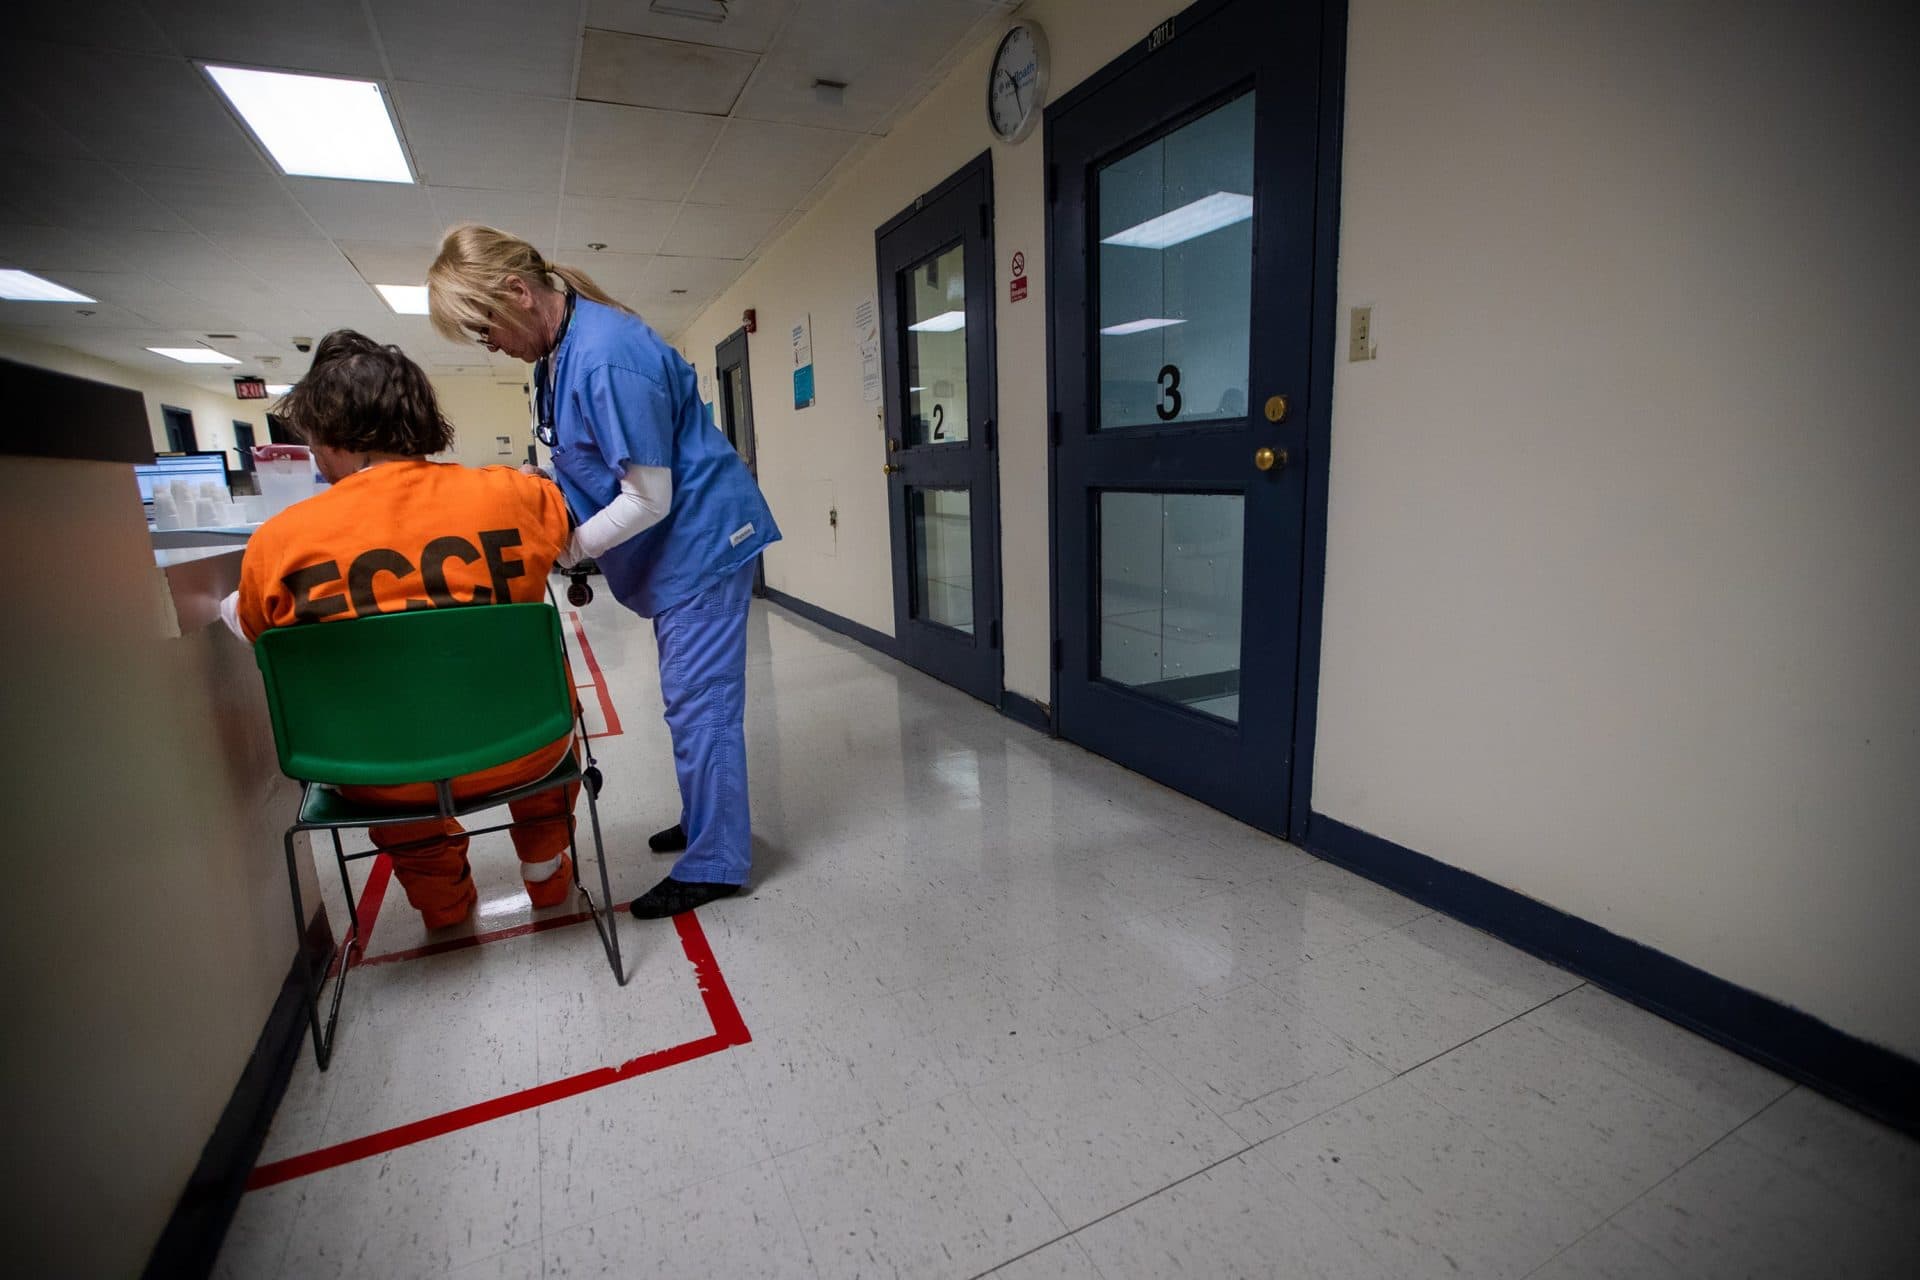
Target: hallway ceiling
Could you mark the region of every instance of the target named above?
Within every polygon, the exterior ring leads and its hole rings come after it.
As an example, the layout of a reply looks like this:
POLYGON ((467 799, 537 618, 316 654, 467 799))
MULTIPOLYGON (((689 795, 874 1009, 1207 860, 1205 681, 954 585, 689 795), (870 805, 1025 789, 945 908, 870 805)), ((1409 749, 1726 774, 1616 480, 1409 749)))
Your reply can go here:
POLYGON ((0 330, 218 390, 242 373, 293 382, 308 363, 290 341, 346 325, 400 346, 435 372, 523 374, 520 362, 438 338, 426 318, 394 315, 371 285, 421 283, 445 227, 474 219, 527 235, 553 259, 580 266, 669 336, 685 326, 974 45, 996 33, 1020 0, 728 0, 720 23, 660 11, 712 7, 710 0, 68 0, 17 7, 0 38, 0 143, 10 174, 0 193, 0 267, 22 268, 99 300, 92 304, 0 301, 0 330), (260 149, 200 69, 202 61, 373 79, 387 87, 418 182, 412 186, 284 176, 260 149), (240 366, 187 366, 144 349, 205 343, 243 360, 240 366), (845 83, 837 104, 815 94, 816 79, 845 83))

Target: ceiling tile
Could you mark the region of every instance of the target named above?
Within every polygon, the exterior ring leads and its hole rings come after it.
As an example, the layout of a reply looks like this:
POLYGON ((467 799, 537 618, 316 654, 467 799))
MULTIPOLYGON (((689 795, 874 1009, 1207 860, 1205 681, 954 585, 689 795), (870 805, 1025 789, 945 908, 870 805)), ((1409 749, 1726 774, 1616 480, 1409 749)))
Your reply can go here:
POLYGON ((407 243, 436 240, 441 229, 424 187, 416 185, 296 178, 285 180, 294 197, 328 235, 333 237, 407 243))
POLYGON ((187 226, 181 218, 106 165, 92 161, 38 157, 11 161, 12 182, 6 196, 10 204, 35 222, 63 227, 111 232, 134 231, 187 231, 187 226))
POLYGON ((723 129, 724 121, 711 117, 595 103, 576 103, 565 181, 566 193, 595 196, 618 196, 677 201, 683 197, 723 129))
POLYGON ((429 188, 430 199, 443 229, 464 223, 477 223, 516 234, 545 249, 553 247, 560 201, 556 184, 545 192, 467 189, 434 186, 429 188))
POLYGON ((660 252, 679 256, 742 259, 748 257, 783 217, 782 213, 731 207, 687 204, 683 206, 674 227, 660 247, 660 252))
POLYGON ((564 156, 570 105, 563 100, 512 95, 437 85, 398 83, 393 86, 407 139, 420 179, 438 186, 521 190, 558 188, 564 156))
POLYGON ((208 236, 238 235, 318 238, 321 234, 305 211, 288 195, 280 179, 262 169, 250 172, 173 168, 122 163, 117 172, 177 214, 194 229, 208 236))
POLYGON ((91 158, 86 146, 24 95, 9 89, 0 89, 0 152, 15 155, 91 158))
POLYGON ((189 4, 162 4, 151 6, 154 19, 180 54, 188 58, 378 79, 385 73, 360 0, 196 0, 189 4))
POLYGON ((8 42, 0 59, 1 76, 85 145, 98 159, 193 168, 261 170, 265 161, 201 72, 182 59, 53 45, 8 42))
POLYGON ((579 99, 714 115, 728 114, 759 59, 755 54, 675 41, 591 29, 584 36, 577 94, 579 99))
POLYGON ((136 269, 127 254, 102 237, 57 227, 0 225, 0 264, 43 273, 69 271, 123 271, 136 269))
POLYGON ((131 0, 92 0, 85 4, 28 4, 15 6, 6 18, 8 38, 131 51, 167 54, 176 52, 144 6, 131 0))
POLYGON ((581 29, 578 5, 547 0, 368 0, 394 79, 471 87, 500 92, 563 98, 572 97, 575 56, 581 29))
POLYGON ((148 323, 169 328, 181 322, 178 318, 197 308, 204 309, 204 304, 184 291, 139 272, 72 272, 63 277, 62 282, 105 303, 139 315, 148 323))
POLYGON ((643 291, 651 255, 607 252, 592 255, 590 260, 566 263, 580 268, 609 295, 630 305, 643 291))
POLYGON ((65 335, 70 332, 141 329, 152 324, 147 318, 104 301, 83 304, 69 303, 25 302, 0 300, 0 328, 40 331, 41 340, 51 341, 50 333, 65 335))
POLYGON ((216 283, 235 285, 260 282, 252 272, 231 256, 196 234, 138 232, 118 234, 112 242, 140 263, 147 273, 162 281, 189 289, 191 284, 216 283))
POLYGON ((869 130, 880 124, 903 98, 922 96, 931 86, 931 74, 944 57, 988 12, 970 0, 919 0, 908 6, 892 0, 800 0, 797 10, 738 105, 739 116, 849 130, 869 130), (848 85, 838 105, 819 102, 812 88, 815 79, 835 80, 848 85))
POLYGON ((685 290, 690 303, 704 302, 733 281, 744 269, 744 264, 735 260, 697 257, 675 257, 662 255, 654 257, 644 273, 643 282, 644 295, 653 298, 672 297, 672 290, 685 290))
POLYGON ((649 0, 587 0, 586 25, 590 28, 639 34, 739 50, 765 51, 792 8, 792 0, 729 0, 726 19, 719 23, 652 13, 649 0))
POLYGON ((797 126, 737 119, 730 121, 688 198, 697 203, 783 211, 793 208, 856 142, 859 135, 797 126))
POLYGON ((587 247, 598 242, 616 253, 649 254, 656 251, 672 225, 680 206, 668 202, 568 195, 562 198, 557 253, 566 261, 569 255, 598 254, 587 247))
POLYGON ((435 240, 413 245, 354 241, 342 241, 339 246, 360 276, 369 282, 384 283, 424 283, 427 270, 438 253, 438 244, 435 240))

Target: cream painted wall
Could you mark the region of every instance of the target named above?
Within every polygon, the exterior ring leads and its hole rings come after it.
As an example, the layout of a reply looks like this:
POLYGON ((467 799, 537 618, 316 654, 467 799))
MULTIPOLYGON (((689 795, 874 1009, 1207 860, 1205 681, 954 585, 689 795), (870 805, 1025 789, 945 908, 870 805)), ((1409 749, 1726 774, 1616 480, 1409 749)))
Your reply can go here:
MULTIPOLYGON (((995 266, 1005 683, 1010 690, 1045 703, 1050 697, 1050 569, 1048 559, 1043 138, 1038 130, 1017 147, 996 143, 984 119, 984 88, 997 31, 888 135, 875 143, 777 245, 679 336, 679 345, 706 375, 712 375, 714 348, 737 328, 744 309, 757 309, 758 331, 749 338, 760 481, 786 538, 766 556, 769 585, 890 635, 894 630, 884 438, 877 405, 864 403, 851 313, 876 291, 875 229, 983 151, 992 149, 995 199, 995 266), (790 328, 811 314, 817 403, 804 411, 792 408, 790 328), (1025 302, 1008 301, 1009 262, 1014 251, 1025 252, 1030 288, 1025 302), (838 510, 838 532, 827 523, 830 508, 838 510)), ((1139 40, 1181 5, 1165 0, 1034 0, 1018 14, 1045 29, 1052 53, 1051 97, 1056 98, 1139 40)))
POLYGON ((1338 365, 1314 809, 1524 892, 1903 1052, 1920 1057, 1920 594, 1920 366, 1909 349, 1920 326, 1920 104, 1912 74, 1920 48, 1910 6, 1847 4, 1358 0, 1351 14, 1340 274, 1342 304, 1374 303, 1378 361, 1338 365))
MULTIPOLYGON (((1915 331, 1920 257, 1913 21, 1906 6, 1715 3, 1352 0, 1340 259, 1342 305, 1374 303, 1378 360, 1337 368, 1315 809, 1521 891, 1913 1056, 1920 1056, 1920 857, 1920 663, 1920 508, 1908 491, 1920 472, 1920 364, 1900 349, 1915 331)), ((687 331, 681 345, 703 370, 749 306, 761 479, 789 538, 767 558, 771 585, 886 633, 892 629, 884 454, 874 407, 861 402, 850 311, 874 290, 874 228, 983 149, 994 151, 1006 681, 1015 692, 1046 698, 1048 619, 1042 144, 990 145, 978 101, 991 45, 978 49, 687 331), (787 329, 811 313, 819 402, 791 409, 787 329), (1026 303, 1006 301, 1007 257, 1024 250, 1034 285, 1026 303)), ((1023 8, 1051 37, 1055 98, 1131 45, 1178 5, 1041 0, 1023 8)))
POLYGON ((124 464, 0 457, 0 535, 15 552, 0 562, 0 653, 6 655, 0 718, 7 728, 6 767, 0 774, 0 812, 6 813, 9 890, 0 902, 1 1097, 6 1098, 5 1196, 0 1217, 16 1275, 138 1275, 249 1060, 296 952, 280 834, 297 809, 298 791, 279 774, 259 677, 248 648, 216 624, 180 636, 124 464))
MULTIPOLYGON (((521 382, 503 383, 490 376, 445 376, 431 379, 442 410, 455 429, 455 445, 449 456, 472 466, 515 465, 524 460, 531 439, 529 398, 521 382), (509 453, 499 453, 499 436, 507 436, 509 453)), ((528 366, 527 383, 532 377, 528 366)))
POLYGON ((239 468, 232 423, 237 420, 253 424, 257 443, 266 443, 269 438, 266 422, 268 402, 236 400, 230 390, 223 394, 183 381, 153 375, 66 348, 34 343, 10 333, 0 333, 0 356, 62 373, 141 391, 146 401, 151 438, 157 451, 169 448, 161 410, 163 405, 188 410, 192 413, 197 441, 202 450, 227 450, 229 471, 239 468))

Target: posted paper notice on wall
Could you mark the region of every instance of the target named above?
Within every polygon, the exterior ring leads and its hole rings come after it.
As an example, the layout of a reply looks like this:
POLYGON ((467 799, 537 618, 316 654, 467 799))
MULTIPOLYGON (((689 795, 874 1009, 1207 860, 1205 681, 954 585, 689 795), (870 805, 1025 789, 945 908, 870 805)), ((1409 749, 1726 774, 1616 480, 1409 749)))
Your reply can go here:
POLYGON ((815 394, 810 324, 810 314, 792 328, 794 406, 796 410, 812 406, 815 401, 815 394))

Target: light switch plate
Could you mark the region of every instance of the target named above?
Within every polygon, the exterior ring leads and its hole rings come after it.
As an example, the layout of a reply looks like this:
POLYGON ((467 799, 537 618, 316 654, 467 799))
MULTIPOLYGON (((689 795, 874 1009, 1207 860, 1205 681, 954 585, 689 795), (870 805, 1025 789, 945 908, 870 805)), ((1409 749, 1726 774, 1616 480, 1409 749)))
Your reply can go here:
POLYGON ((1351 307, 1349 358, 1350 362, 1373 360, 1375 349, 1372 342, 1372 305, 1351 307))

